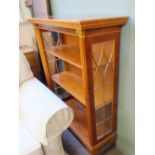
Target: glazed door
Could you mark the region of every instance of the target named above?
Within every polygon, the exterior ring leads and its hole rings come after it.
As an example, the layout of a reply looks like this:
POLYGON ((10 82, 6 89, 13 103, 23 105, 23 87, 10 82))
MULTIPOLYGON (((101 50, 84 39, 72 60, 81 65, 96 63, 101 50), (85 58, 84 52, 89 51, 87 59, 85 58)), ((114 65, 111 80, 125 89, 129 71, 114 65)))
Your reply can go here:
POLYGON ((95 122, 95 130, 94 130, 96 137, 96 141, 98 141, 114 131, 115 131, 116 127, 116 112, 117 90, 117 82, 118 66, 119 44, 119 33, 118 33, 111 35, 111 34, 87 38, 87 48, 88 46, 87 52, 90 52, 91 66, 90 70, 92 78, 93 89, 94 107, 95 114, 93 115, 95 122))

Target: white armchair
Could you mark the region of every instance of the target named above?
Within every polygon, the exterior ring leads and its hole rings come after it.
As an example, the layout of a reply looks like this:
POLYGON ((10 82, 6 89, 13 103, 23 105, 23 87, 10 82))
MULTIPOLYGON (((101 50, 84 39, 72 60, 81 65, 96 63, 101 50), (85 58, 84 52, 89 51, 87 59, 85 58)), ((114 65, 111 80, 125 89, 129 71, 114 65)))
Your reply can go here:
POLYGON ((70 124, 73 119, 73 112, 71 108, 70 108, 45 86, 41 82, 34 78, 27 61, 23 54, 21 52, 19 60, 20 64, 20 69, 19 73, 20 77, 20 86, 19 90, 20 102, 20 155, 66 155, 62 145, 61 136, 64 130, 68 128, 70 124))

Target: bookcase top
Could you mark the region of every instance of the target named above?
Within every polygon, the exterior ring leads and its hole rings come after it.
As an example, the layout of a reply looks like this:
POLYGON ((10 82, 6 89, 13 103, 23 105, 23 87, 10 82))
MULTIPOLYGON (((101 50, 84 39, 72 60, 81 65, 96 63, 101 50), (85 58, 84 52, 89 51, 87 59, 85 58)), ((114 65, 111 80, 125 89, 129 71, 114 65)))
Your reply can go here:
POLYGON ((35 18, 29 19, 30 22, 35 25, 44 25, 60 27, 66 28, 77 29, 85 29, 98 28, 103 27, 118 26, 122 26, 127 23, 128 17, 125 16, 121 17, 99 17, 101 16, 95 17, 91 16, 83 17, 68 16, 60 17, 53 16, 49 16, 47 17, 35 18))

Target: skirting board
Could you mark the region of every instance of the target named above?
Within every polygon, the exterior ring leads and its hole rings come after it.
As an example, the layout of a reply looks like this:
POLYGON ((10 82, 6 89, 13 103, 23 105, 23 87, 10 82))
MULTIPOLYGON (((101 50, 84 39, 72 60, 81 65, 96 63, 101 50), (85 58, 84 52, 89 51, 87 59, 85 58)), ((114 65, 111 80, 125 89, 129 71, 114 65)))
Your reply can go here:
POLYGON ((135 153, 130 151, 124 144, 119 141, 116 142, 116 147, 121 151, 125 154, 123 155, 135 155, 135 153))

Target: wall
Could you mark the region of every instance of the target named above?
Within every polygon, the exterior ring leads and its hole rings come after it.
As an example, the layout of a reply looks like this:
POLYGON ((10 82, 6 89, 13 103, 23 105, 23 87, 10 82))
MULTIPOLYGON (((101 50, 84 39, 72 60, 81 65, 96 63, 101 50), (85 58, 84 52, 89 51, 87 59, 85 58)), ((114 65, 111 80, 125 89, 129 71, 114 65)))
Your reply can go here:
POLYGON ((134 11, 134 0, 78 0, 64 0, 66 1, 58 0, 51 0, 51 7, 54 15, 60 16, 63 15, 79 16, 92 15, 97 15, 104 16, 108 15, 115 16, 129 16, 129 21, 127 25, 123 27, 122 31, 121 40, 121 46, 120 63, 119 82, 119 86, 118 109, 118 134, 117 147, 126 155, 134 155, 135 149, 135 141, 134 143, 135 137, 135 124, 134 120, 135 104, 134 102, 135 98, 135 92, 134 87, 135 79, 134 81, 135 72, 134 68, 135 64, 135 53, 134 26, 135 22, 134 11))
POLYGON ((20 49, 24 52, 28 52, 36 50, 36 48, 35 43, 36 43, 34 30, 32 24, 30 22, 26 21, 21 21, 23 22, 19 22, 19 45, 20 49))
POLYGON ((26 8, 25 1, 26 0, 20 0, 19 3, 19 11, 20 15, 19 13, 20 17, 20 21, 22 21, 32 17, 32 15, 30 10, 27 6, 26 8))
POLYGON ((36 51, 37 51, 36 48, 35 42, 36 43, 34 30, 32 24, 26 20, 33 17, 32 16, 30 9, 27 6, 26 8, 25 2, 24 0, 20 0, 19 5, 19 48, 24 52, 30 52, 35 50, 36 51))

